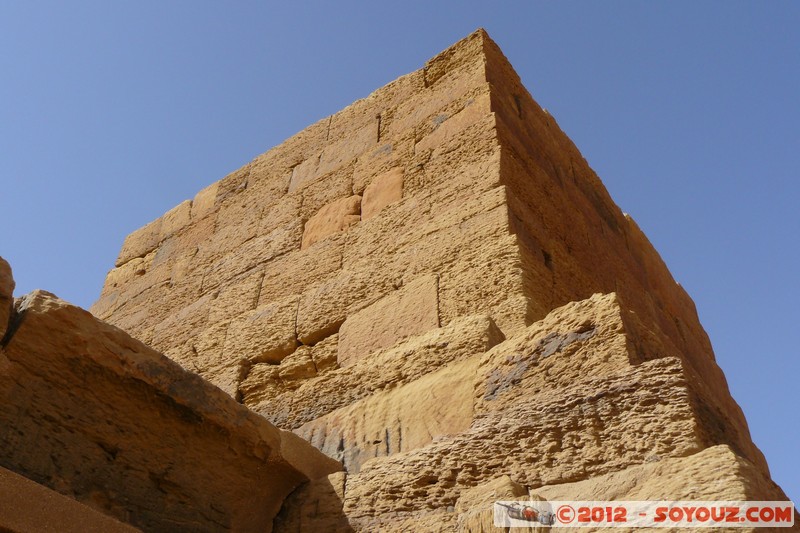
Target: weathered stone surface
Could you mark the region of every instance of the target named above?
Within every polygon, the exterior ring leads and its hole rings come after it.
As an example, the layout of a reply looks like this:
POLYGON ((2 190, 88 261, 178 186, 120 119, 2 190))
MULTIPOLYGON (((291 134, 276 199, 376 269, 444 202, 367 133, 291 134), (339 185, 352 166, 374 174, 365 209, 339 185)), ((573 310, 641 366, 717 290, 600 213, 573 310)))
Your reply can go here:
MULTIPOLYGON (((729 472, 731 463, 748 464, 741 479, 700 477, 707 495, 729 493, 712 485, 759 486, 770 479, 766 461, 751 439, 743 414, 732 398, 692 302, 633 220, 618 209, 594 172, 552 117, 534 101, 499 49, 481 29, 411 73, 313 125, 209 187, 156 222, 128 239, 93 311, 196 372, 281 428, 294 430, 330 456, 344 461, 348 473, 307 482, 287 500, 275 527, 282 530, 480 531, 490 529, 492 496, 552 493, 573 483, 616 483, 627 496, 631 475, 653 487, 669 474, 648 465, 705 458, 729 472), (733 462, 702 454, 721 445, 736 457, 733 462)), ((675 480, 677 493, 692 486, 687 477, 675 480)), ((752 494, 782 495, 762 488, 752 494)))
POLYGON ((360 220, 361 196, 352 196, 347 198, 343 198, 323 207, 306 222, 303 234, 302 248, 307 248, 331 234, 343 231, 360 220))
POLYGON ((312 481, 304 485, 290 495, 280 513, 275 520, 275 530, 279 531, 300 533, 314 531, 336 533, 346 533, 354 531, 343 512, 343 505, 345 486, 345 475, 342 471, 312 481))
POLYGON ((122 523, 70 498, 58 493, 4 468, 0 467, 0 530, 18 533, 83 533, 87 531, 93 531, 113 533, 133 533, 140 530, 122 523))
POLYGON ((257 308, 234 319, 228 327, 224 348, 225 352, 233 355, 236 359, 243 358, 253 362, 280 362, 284 357, 293 352, 297 345, 295 322, 297 314, 297 297, 290 297, 283 300, 257 308))
POLYGON ((214 210, 219 184, 219 182, 215 182, 197 193, 193 199, 190 216, 195 220, 202 218, 214 210))
POLYGON ((126 238, 121 251, 116 261, 115 266, 120 266, 134 258, 142 257, 156 248, 160 242, 162 218, 153 221, 131 234, 126 238))
MULTIPOLYGON (((528 500, 528 492, 525 487, 515 482, 508 475, 504 475, 462 492, 455 506, 457 517, 458 532, 476 532, 491 531, 495 529, 494 522, 494 501, 523 500, 528 500)), ((515 528, 515 531, 525 532, 527 528, 515 528)))
POLYGON ((364 309, 348 317, 342 325, 339 333, 338 362, 341 367, 351 366, 355 361, 368 355, 378 349, 391 347, 404 338, 439 327, 438 290, 438 278, 433 275, 426 275, 404 286, 364 309))
POLYGON ((166 213, 162 218, 160 230, 160 240, 168 238, 190 224, 191 220, 192 204, 192 200, 186 200, 166 213))
POLYGON ((362 220, 367 220, 374 217, 385 207, 401 199, 402 198, 403 176, 403 168, 395 168, 378 176, 368 185, 364 191, 361 207, 361 216, 362 220))
POLYGON ((13 311, 13 307, 14 301, 13 294, 15 286, 11 267, 6 260, 0 257, 0 341, 5 335, 10 323, 13 311))
MULTIPOLYGON (((278 395, 267 401, 249 401, 245 395, 245 404, 282 427, 295 428, 344 406, 381 391, 409 383, 442 366, 485 352, 503 339, 502 334, 488 316, 473 316, 462 318, 445 327, 430 331, 422 335, 409 338, 392 348, 374 353, 370 358, 358 360, 347 369, 335 369, 299 384, 291 394, 278 395)), ((328 342, 330 338, 314 346, 315 351, 328 342)))
POLYGON ((98 321, 88 313, 39 290, 23 298, 18 306, 19 326, 5 342, 0 373, 0 465, 145 530, 216 530, 267 531, 285 496, 302 481, 327 475, 340 467, 292 434, 279 430, 235 402, 225 394, 114 327, 98 321))
POLYGON ((370 459, 416 449, 429 443, 436 438, 459 433, 469 427, 473 418, 472 400, 473 382, 477 366, 477 360, 469 360, 456 362, 407 384, 374 394, 355 403, 318 418, 296 429, 296 433, 303 437, 329 456, 341 461, 349 473, 357 473, 364 462, 370 459))
POLYGON ((532 492, 549 500, 598 500, 605 501, 674 500, 783 501, 786 497, 779 487, 750 462, 742 458, 726 445, 719 445, 705 449, 687 457, 657 458, 650 462, 582 481, 538 487, 532 492))

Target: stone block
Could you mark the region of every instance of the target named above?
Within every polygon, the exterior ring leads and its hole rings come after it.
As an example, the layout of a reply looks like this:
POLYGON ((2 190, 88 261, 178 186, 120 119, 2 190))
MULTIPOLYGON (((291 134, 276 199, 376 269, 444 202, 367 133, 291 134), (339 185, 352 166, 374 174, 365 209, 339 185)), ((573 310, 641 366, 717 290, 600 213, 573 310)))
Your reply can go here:
POLYGON ((361 206, 361 214, 362 220, 367 220, 378 214, 383 208, 401 199, 403 191, 403 169, 398 167, 391 170, 376 177, 369 186, 365 189, 361 206))
POLYGON ((246 359, 252 362, 279 362, 285 357, 294 351, 298 344, 295 330, 298 298, 293 296, 255 309, 232 320, 228 328, 224 350, 226 358, 246 359))
POLYGON ((217 292, 217 296, 209 305, 208 323, 212 324, 230 319, 256 308, 260 289, 264 275, 263 269, 255 269, 221 286, 217 292))
POLYGON ((307 221, 303 232, 302 249, 306 248, 332 234, 344 231, 360 220, 361 196, 349 196, 335 201, 323 207, 307 221))
POLYGON ((320 154, 316 154, 303 161, 292 168, 290 181, 288 191, 290 193, 294 192, 300 189, 308 183, 313 182, 318 175, 318 170, 320 159, 320 154))
POLYGON ((361 127, 355 131, 351 130, 348 134, 325 148, 320 155, 319 164, 316 172, 319 177, 330 172, 351 161, 377 144, 378 134, 378 121, 375 117, 371 122, 361 127))
MULTIPOLYGON (((38 480, 44 485, 145 531, 268 531, 285 497, 303 482, 337 472, 341 467, 292 434, 279 430, 211 385, 130 336, 41 290, 24 297, 18 310, 25 318, 3 349, 6 358, 0 376, 0 464, 38 480)), ((93 522, 87 517, 83 530, 115 531, 112 520, 93 522)), ((55 525, 57 531, 70 531, 67 521, 55 525)), ((0 521, 10 516, 13 510, 2 510, 0 521)), ((26 505, 37 506, 42 502, 32 498, 26 505)))
POLYGON ((353 196, 353 185, 352 180, 354 164, 350 163, 345 165, 307 185, 302 191, 302 204, 298 215, 305 220, 309 219, 321 209, 337 200, 351 196, 353 196))
POLYGON ((115 264, 118 267, 134 258, 143 257, 157 247, 161 238, 161 230, 162 218, 158 218, 127 236, 115 264))
POLYGON ((491 113, 489 94, 483 94, 474 99, 467 100, 465 107, 452 116, 438 115, 434 118, 434 122, 439 124, 435 129, 416 144, 415 149, 417 153, 427 150, 431 150, 444 142, 451 137, 487 116, 491 113))
POLYGON ((107 533, 138 533, 139 529, 125 524, 90 507, 4 468, 0 467, 0 501, 3 511, 0 517, 0 530, 16 533, 35 533, 48 532, 71 533, 84 533, 88 531, 101 531, 107 533))
POLYGON ((274 259, 265 266, 265 273, 259 299, 259 306, 271 303, 289 294, 298 294, 333 277, 341 267, 344 234, 330 236, 308 250, 296 250, 274 259))
POLYGON ((299 249, 302 235, 302 225, 300 220, 295 219, 285 225, 275 229, 271 233, 253 238, 245 242, 238 248, 228 253, 208 266, 203 279, 202 291, 206 292, 252 269, 263 265, 277 257, 295 250, 299 249))
POLYGON ((353 174, 353 193, 363 195, 363 191, 375 177, 396 168, 404 169, 412 164, 414 157, 414 148, 415 140, 413 128, 394 136, 381 139, 377 146, 361 155, 355 163, 353 174))
POLYGON ((171 209, 162 216, 162 222, 160 230, 160 239, 163 240, 180 231, 191 223, 192 201, 186 200, 171 209))
POLYGON ((346 470, 351 473, 358 472, 362 464, 369 459, 413 450, 428 444, 438 437, 456 434, 467 429, 473 420, 472 397, 478 358, 472 358, 449 365, 404 385, 377 393, 308 423, 294 430, 327 455, 342 462, 346 470))
POLYGON ((434 275, 426 275, 413 281, 355 314, 348 317, 342 325, 339 334, 338 364, 342 367, 350 366, 356 361, 367 356, 377 350, 390 347, 406 337, 417 335, 439 327, 438 304, 438 277, 434 275))
POLYGON ((196 194, 192 202, 191 215, 192 220, 198 220, 204 217, 214 211, 219 184, 219 182, 215 182, 201 190, 196 194))

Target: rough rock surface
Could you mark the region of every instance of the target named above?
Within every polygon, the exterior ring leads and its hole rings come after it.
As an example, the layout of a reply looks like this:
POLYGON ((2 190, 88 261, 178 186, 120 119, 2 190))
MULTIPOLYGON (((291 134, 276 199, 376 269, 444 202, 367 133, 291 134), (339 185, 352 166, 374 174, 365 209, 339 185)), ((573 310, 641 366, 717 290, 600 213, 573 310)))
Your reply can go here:
POLYGON ((229 396, 113 326, 100 322, 90 314, 40 290, 19 299, 13 325, 0 351, 0 465, 116 518, 149 531, 193 530, 198 531, 267 531, 285 496, 301 483, 341 469, 339 463, 326 457, 294 434, 282 431, 232 400, 229 396))
MULTIPOLYGON (((290 138, 127 237, 92 312, 223 389, 243 405, 236 413, 259 426, 252 410, 289 433, 264 430, 282 443, 305 440, 346 467, 344 472, 316 471, 285 500, 273 526, 280 531, 490 531, 490 503, 499 497, 583 499, 665 497, 783 499, 728 387, 693 304, 634 221, 614 204, 604 186, 553 118, 533 100, 498 47, 481 29, 408 74, 290 138)), ((239 473, 245 482, 222 475, 225 453, 245 454, 235 465, 264 460, 245 445, 215 456, 184 456, 208 468, 208 489, 193 485, 192 499, 217 501, 206 516, 217 521, 227 495, 289 490, 302 476, 285 483, 258 477, 260 469, 239 473)), ((140 475, 144 464, 187 446, 184 431, 203 442, 220 436, 178 420, 163 447, 141 440, 149 454, 131 457, 130 468, 140 475)), ((181 502, 143 502, 130 519, 161 513, 182 517, 181 502)), ((174 483, 175 468, 140 477, 143 483, 174 483)), ((12 366, 23 361, 16 332, 7 350, 12 366)), ((90 482, 76 472, 58 481, 70 487, 90 482)), ((71 339, 78 346, 92 346, 90 337, 71 339)), ((137 436, 114 439, 120 450, 137 436)), ((0 269, 0 297, 9 293, 0 269)), ((181 398, 184 392, 169 390, 165 398, 181 398)), ((136 375, 136 364, 116 375, 136 375)), ((120 474, 101 469, 100 480, 120 474)), ((301 448, 280 444, 284 454, 301 448)))
POLYGON ((90 531, 113 533, 134 533, 141 530, 124 524, 70 498, 62 495, 0 466, 0 530, 18 533, 83 533, 90 531))

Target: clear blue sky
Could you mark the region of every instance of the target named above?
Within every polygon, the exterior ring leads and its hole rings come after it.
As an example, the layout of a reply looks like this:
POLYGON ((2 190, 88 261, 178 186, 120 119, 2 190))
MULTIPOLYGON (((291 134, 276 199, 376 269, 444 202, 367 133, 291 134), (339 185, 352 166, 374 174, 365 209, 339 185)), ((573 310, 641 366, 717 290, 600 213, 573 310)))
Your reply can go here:
POLYGON ((18 295, 42 287, 86 308, 94 301, 126 235, 298 131, 403 74, 421 67, 426 60, 482 25, 499 44, 539 103, 552 113, 603 180, 617 203, 637 220, 695 301, 735 397, 746 413, 755 442, 765 452, 774 477, 796 502, 800 497, 799 424, 800 386, 798 254, 800 227, 800 3, 796 2, 443 2, 341 2, 73 1, 0 0, 0 254, 13 263, 18 295))

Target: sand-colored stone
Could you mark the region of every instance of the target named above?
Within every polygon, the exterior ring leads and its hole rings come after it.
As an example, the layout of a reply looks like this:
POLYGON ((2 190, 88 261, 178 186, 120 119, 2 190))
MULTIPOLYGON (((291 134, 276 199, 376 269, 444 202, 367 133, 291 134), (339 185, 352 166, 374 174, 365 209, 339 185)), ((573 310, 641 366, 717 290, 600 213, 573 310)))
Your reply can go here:
POLYGON ((348 472, 357 473, 364 462, 372 458, 390 455, 419 448, 439 437, 456 434, 468 429, 473 419, 472 391, 474 378, 478 362, 475 358, 456 362, 402 386, 379 392, 307 423, 294 431, 329 456, 342 462, 348 472))
MULTIPOLYGON (((278 395, 270 400, 245 399, 245 404, 282 427, 295 428, 324 415, 375 393, 415 381, 434 369, 483 353, 503 339, 502 334, 488 316, 463 317, 449 325, 403 341, 391 348, 377 352, 368 358, 357 361, 347 369, 338 368, 298 384, 292 394, 278 395)), ((315 351, 338 336, 334 335, 314 346, 315 351)))
POLYGON ((126 237, 124 244, 116 261, 115 266, 120 266, 134 258, 142 257, 157 247, 160 241, 162 219, 160 218, 149 223, 133 233, 126 237))
POLYGON ((252 362, 279 362, 286 356, 293 352, 297 345, 295 323, 297 311, 297 297, 289 297, 283 300, 257 308, 238 317, 231 321, 227 331, 224 349, 226 353, 231 354, 236 359, 244 358, 252 362))
POLYGON ((89 531, 113 533, 133 533, 140 530, 109 517, 96 510, 4 468, 0 468, 0 530, 16 533, 83 533, 89 531))
POLYGON ((352 196, 337 200, 323 207, 306 222, 303 233, 302 248, 308 248, 318 241, 332 234, 343 231, 360 220, 361 196, 352 196))
MULTIPOLYGON (((494 501, 501 501, 528 500, 528 493, 525 487, 513 481, 509 475, 503 475, 475 487, 462 492, 455 506, 455 512, 458 516, 457 521, 458 531, 466 533, 490 531, 497 529, 494 525, 494 501)), ((515 528, 515 532, 518 531, 527 533, 527 528, 515 528)))
MULTIPOLYGON (((694 457, 730 473, 736 463, 742 476, 698 477, 704 496, 738 494, 739 486, 761 487, 748 493, 784 497, 768 488, 769 470, 730 391, 691 301, 639 227, 615 205, 600 180, 550 114, 535 102, 496 44, 481 29, 399 79, 314 124, 198 193, 187 210, 186 203, 129 237, 93 311, 207 379, 279 427, 294 430, 330 456, 344 461, 348 473, 309 481, 288 498, 275 525, 278 530, 490 531, 490 498, 501 494, 588 494, 551 488, 577 484, 618 484, 618 497, 646 494, 621 490, 640 478, 646 487, 671 486, 670 474, 650 466, 678 461, 691 472, 694 457), (724 447, 734 460, 703 454, 724 447)), ((692 492, 689 475, 674 478, 675 493, 692 492)))
POLYGON ((338 362, 341 367, 351 366, 357 359, 365 357, 378 349, 391 347, 404 338, 425 332, 439 327, 438 290, 438 278, 433 275, 425 275, 415 280, 360 311, 348 317, 342 325, 339 333, 338 362))
POLYGON ((192 200, 186 200, 166 213, 162 218, 160 230, 160 240, 168 238, 191 223, 192 204, 192 200))
POLYGON ((0 400, 3 406, 0 424, 0 459, 5 466, 48 487, 145 530, 207 530, 267 531, 285 496, 301 482, 337 471, 339 466, 290 433, 280 431, 220 391, 118 329, 100 322, 87 312, 70 305, 45 292, 37 291, 21 299, 16 311, 22 319, 4 346, 4 361, 0 369, 0 400))
POLYGON ((361 208, 361 216, 362 220, 367 220, 372 218, 376 215, 384 208, 402 198, 403 176, 403 168, 394 168, 376 177, 364 190, 361 208))
POLYGON ((195 220, 202 218, 214 210, 219 184, 220 183, 216 182, 198 192, 193 199, 190 216, 195 220))
POLYGON ((304 485, 293 493, 287 498, 287 503, 282 509, 281 514, 275 518, 275 530, 288 532, 299 533, 314 531, 336 533, 348 533, 354 531, 342 510, 343 505, 345 486, 345 475, 342 471, 312 481, 304 485))
POLYGON ((733 501, 779 501, 785 498, 780 488, 751 463, 737 455, 728 445, 717 445, 686 457, 666 458, 655 457, 649 462, 594 478, 576 482, 538 487, 533 491, 536 495, 551 500, 584 500, 593 499, 605 501, 679 500, 710 501, 716 500, 733 501))

